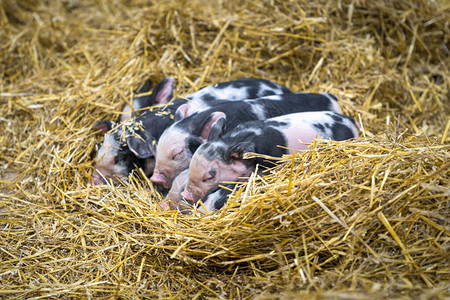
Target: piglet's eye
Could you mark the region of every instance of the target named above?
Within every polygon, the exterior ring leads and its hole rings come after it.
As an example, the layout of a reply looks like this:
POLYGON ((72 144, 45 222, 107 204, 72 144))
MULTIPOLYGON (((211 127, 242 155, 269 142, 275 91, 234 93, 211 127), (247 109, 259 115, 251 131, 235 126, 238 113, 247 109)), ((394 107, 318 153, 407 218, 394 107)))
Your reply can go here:
POLYGON ((171 151, 172 160, 179 159, 181 158, 181 154, 184 152, 182 147, 177 147, 171 151))
POLYGON ((203 182, 207 182, 210 181, 215 178, 216 172, 214 171, 209 171, 209 173, 204 177, 203 182))

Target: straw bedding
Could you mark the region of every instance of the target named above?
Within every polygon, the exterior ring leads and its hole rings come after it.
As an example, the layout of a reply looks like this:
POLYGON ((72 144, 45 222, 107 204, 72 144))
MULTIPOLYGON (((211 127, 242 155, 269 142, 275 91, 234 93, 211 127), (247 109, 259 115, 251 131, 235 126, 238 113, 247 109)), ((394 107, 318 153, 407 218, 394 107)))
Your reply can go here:
POLYGON ((184 1, 0 1, 1 74, 0 97, 0 298, 55 298, 268 299, 306 298, 311 299, 446 299, 450 298, 449 151, 449 31, 450 7, 447 1, 184 1), (224 209, 208 216, 195 211, 191 216, 158 208, 161 197, 140 173, 119 187, 90 186, 86 183, 92 171, 96 148, 103 138, 90 129, 100 119, 118 120, 121 108, 132 99, 134 89, 148 77, 156 82, 167 76, 176 77, 176 94, 184 95, 208 84, 245 77, 258 77, 276 81, 296 91, 329 92, 338 96, 344 111, 362 123, 361 139, 341 142, 319 141, 307 152, 283 157, 279 166, 238 186, 224 209))

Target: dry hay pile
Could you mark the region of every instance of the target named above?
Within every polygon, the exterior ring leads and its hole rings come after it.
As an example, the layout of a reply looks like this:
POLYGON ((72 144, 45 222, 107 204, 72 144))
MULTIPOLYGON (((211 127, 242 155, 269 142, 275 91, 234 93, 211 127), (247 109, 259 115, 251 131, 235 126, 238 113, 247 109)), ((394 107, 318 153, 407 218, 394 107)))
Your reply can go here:
POLYGON ((169 298, 288 299, 305 296, 315 299, 407 298, 444 299, 450 296, 449 153, 449 32, 450 8, 447 1, 418 0, 348 1, 147 1, 25 1, 3 0, 0 5, 1 39, 0 134, 0 298, 169 298), (121 187, 86 186, 100 137, 90 127, 103 117, 116 120, 123 105, 132 98, 133 91, 146 77, 159 81, 166 76, 176 77, 178 95, 189 93, 207 84, 244 77, 261 77, 281 83, 296 91, 331 92, 338 96, 345 112, 358 118, 363 126, 362 136, 358 141, 329 142, 313 145, 311 151, 283 158, 285 163, 262 178, 255 177, 235 191, 226 208, 210 216, 185 216, 173 211, 161 211, 157 205, 160 199, 148 180, 136 179, 121 187))

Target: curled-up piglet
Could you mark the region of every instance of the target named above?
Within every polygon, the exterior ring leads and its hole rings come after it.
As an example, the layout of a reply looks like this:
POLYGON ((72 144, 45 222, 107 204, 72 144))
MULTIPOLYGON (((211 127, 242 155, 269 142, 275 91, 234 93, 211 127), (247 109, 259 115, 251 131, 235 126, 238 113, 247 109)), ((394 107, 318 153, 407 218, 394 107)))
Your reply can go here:
POLYGON ((306 150, 309 146, 298 142, 310 143, 316 138, 335 140, 339 141, 358 137, 359 126, 353 118, 335 113, 323 112, 309 112, 290 114, 262 121, 255 121, 242 124, 225 133, 224 122, 217 122, 212 130, 215 135, 212 140, 200 146, 193 156, 189 166, 188 181, 184 190, 181 194, 182 198, 189 202, 194 203, 216 191, 221 181, 237 181, 249 176, 255 169, 257 164, 268 167, 274 165, 265 159, 258 158, 244 159, 243 155, 248 152, 256 153, 274 157, 280 157, 284 154, 292 153, 294 149, 301 151, 306 150))
POLYGON ((273 95, 251 100, 236 101, 217 105, 209 109, 181 119, 176 118, 176 122, 165 131, 158 142, 155 170, 151 180, 167 189, 171 187, 172 181, 177 175, 189 166, 189 162, 194 152, 200 145, 208 140, 211 130, 219 120, 227 129, 231 129, 245 122, 256 120, 264 120, 270 118, 295 112, 318 111, 330 111, 340 113, 342 112, 335 97, 329 94, 299 93, 291 93, 293 94, 273 95))
MULTIPOLYGON (((153 171, 154 165, 154 154, 152 150, 154 145, 151 133, 146 129, 150 127, 153 129, 159 125, 168 121, 163 118, 153 125, 149 117, 152 114, 150 109, 140 112, 132 118, 128 119, 131 109, 127 104, 121 119, 124 122, 118 123, 108 120, 100 121, 93 126, 94 129, 104 133, 104 140, 98 151, 96 158, 96 165, 92 177, 94 185, 103 184, 108 182, 108 180, 125 179, 131 172, 134 168, 142 168, 145 173, 153 171)), ((132 101, 135 108, 149 107, 166 103, 172 98, 173 84, 173 78, 170 77, 165 79, 158 84, 150 95, 141 96, 132 101)), ((151 82, 147 81, 139 91, 139 93, 148 93, 151 86, 151 82)), ((165 130, 165 127, 159 131, 165 130)))

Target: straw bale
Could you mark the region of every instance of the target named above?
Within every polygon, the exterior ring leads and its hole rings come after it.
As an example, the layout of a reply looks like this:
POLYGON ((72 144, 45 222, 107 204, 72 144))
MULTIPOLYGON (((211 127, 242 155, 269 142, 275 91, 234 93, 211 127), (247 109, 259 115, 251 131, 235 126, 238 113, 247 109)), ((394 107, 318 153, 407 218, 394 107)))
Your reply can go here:
POLYGON ((0 298, 54 298, 271 299, 307 298, 312 299, 446 299, 450 298, 449 223, 450 170, 449 35, 450 5, 445 1, 416 0, 349 1, 199 1, 103 1, 57 1, 0 0, 0 262, 0 298), (362 125, 361 138, 352 142, 317 141, 309 151, 280 158, 280 163, 261 177, 254 175, 236 188, 225 208, 214 214, 183 215, 176 211, 162 211, 158 205, 162 198, 141 171, 118 187, 87 185, 101 136, 90 129, 98 119, 118 120, 122 106, 131 101, 136 87, 149 77, 156 82, 167 76, 176 77, 176 95, 184 95, 208 84, 243 77, 260 77, 281 83, 295 91, 329 92, 337 95, 345 113, 356 117, 362 125))

